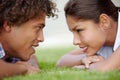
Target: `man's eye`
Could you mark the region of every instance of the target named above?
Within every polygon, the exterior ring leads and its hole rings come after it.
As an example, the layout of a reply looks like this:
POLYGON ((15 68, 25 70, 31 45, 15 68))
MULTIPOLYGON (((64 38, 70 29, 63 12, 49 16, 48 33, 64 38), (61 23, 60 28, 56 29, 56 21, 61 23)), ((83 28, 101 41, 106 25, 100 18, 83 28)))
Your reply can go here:
POLYGON ((36 27, 39 29, 42 29, 42 27, 40 26, 36 27))

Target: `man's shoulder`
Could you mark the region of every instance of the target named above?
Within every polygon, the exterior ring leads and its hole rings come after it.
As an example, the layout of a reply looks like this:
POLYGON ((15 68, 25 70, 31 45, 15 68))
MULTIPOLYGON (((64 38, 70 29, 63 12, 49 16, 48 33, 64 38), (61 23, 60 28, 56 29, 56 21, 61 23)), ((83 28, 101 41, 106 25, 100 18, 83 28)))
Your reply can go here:
POLYGON ((0 44, 0 59, 4 57, 5 55, 5 53, 1 43, 0 44))

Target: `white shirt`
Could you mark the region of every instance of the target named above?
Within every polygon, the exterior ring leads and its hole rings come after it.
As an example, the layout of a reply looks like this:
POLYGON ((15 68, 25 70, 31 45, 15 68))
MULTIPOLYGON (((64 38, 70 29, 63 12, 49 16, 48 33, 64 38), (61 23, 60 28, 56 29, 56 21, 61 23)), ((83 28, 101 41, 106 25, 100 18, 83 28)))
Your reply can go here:
POLYGON ((113 50, 115 51, 118 47, 120 44, 120 12, 118 10, 118 15, 119 13, 118 18, 118 27, 117 34, 116 37, 117 35, 115 42, 113 50))
POLYGON ((119 16, 118 17, 118 28, 116 38, 115 43, 113 47, 105 46, 100 49, 97 53, 98 54, 105 58, 107 58, 119 47, 120 43, 120 12, 118 12, 119 16))

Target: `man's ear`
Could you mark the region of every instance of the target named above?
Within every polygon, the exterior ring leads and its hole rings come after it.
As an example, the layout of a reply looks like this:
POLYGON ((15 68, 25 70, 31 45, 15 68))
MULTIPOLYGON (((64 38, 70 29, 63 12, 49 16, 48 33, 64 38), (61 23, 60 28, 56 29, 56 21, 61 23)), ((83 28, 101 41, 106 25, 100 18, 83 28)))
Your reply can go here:
POLYGON ((6 20, 3 25, 4 30, 8 32, 12 31, 11 30, 11 26, 6 20))
POLYGON ((111 28, 111 18, 106 14, 101 14, 99 18, 100 22, 100 26, 104 29, 108 29, 111 28))

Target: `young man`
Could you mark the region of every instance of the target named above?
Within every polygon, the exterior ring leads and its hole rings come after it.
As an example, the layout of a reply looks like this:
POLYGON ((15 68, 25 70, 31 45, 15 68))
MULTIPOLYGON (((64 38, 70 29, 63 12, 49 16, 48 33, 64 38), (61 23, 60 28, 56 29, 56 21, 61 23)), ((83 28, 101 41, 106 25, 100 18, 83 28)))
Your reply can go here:
POLYGON ((49 0, 10 0, 1 0, 0 3, 0 78, 6 77, 7 76, 11 76, 20 74, 31 73, 35 73, 39 72, 39 70, 38 66, 33 64, 35 62, 35 57, 34 55, 35 51, 34 47, 37 47, 39 42, 43 42, 44 40, 43 33, 43 29, 45 25, 45 18, 46 16, 50 17, 50 16, 54 17, 56 13, 52 12, 56 10, 55 5, 55 4, 49 0))

